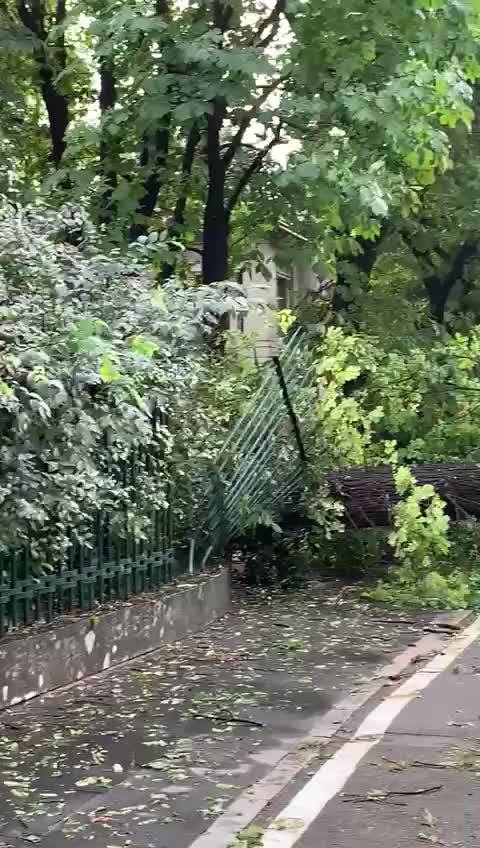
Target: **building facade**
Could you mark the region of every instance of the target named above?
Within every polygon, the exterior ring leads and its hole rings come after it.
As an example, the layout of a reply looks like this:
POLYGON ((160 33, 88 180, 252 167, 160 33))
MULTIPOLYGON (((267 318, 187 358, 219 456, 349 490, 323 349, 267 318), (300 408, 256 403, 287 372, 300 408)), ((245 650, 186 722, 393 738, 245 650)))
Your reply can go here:
POLYGON ((232 318, 231 326, 241 330, 251 338, 253 354, 259 363, 278 352, 279 332, 277 314, 279 310, 291 308, 310 292, 318 291, 319 280, 314 270, 301 268, 294 265, 288 270, 277 262, 275 247, 266 242, 261 248, 265 270, 259 270, 258 265, 247 267, 242 274, 242 283, 251 306, 247 316, 237 316, 232 318))

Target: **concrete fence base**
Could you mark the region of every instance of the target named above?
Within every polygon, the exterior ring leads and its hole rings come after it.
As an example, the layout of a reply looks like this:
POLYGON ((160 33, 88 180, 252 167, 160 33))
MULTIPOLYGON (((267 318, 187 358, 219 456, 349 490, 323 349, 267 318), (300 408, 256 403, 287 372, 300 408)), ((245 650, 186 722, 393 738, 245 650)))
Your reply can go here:
POLYGON ((229 610, 231 603, 230 578, 228 570, 224 569, 217 573, 180 584, 158 597, 152 598, 137 598, 128 603, 117 603, 113 609, 71 616, 40 627, 5 637, 0 643, 0 709, 23 701, 68 684, 155 649, 165 643, 174 641, 200 629, 229 610))

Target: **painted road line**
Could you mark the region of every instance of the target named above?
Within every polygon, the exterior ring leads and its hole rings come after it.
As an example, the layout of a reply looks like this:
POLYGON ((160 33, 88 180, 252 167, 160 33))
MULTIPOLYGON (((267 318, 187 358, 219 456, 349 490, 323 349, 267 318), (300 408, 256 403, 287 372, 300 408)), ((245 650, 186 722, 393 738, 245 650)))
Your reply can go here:
MULTIPOLYGON (((318 756, 318 746, 329 742, 352 716, 384 687, 389 677, 399 675, 406 670, 411 668, 411 664, 419 657, 445 649, 445 634, 426 634, 414 644, 404 650, 376 674, 372 681, 354 694, 350 694, 325 714, 313 725, 307 738, 294 750, 289 750, 289 745, 280 746, 272 755, 271 762, 272 770, 264 777, 242 792, 216 820, 188 848, 225 848, 238 832, 247 827, 276 796, 306 767, 318 756), (317 743, 317 748, 311 745, 312 741, 317 743)), ((464 613, 465 620, 470 613, 464 613)))
POLYGON ((344 787, 365 755, 382 740, 385 733, 404 708, 415 699, 440 674, 448 668, 480 635, 480 617, 472 625, 453 639, 441 656, 437 656, 422 670, 416 673, 381 702, 364 720, 350 741, 344 744, 316 773, 272 822, 262 836, 262 848, 291 848, 318 817, 328 802, 334 798, 344 787))

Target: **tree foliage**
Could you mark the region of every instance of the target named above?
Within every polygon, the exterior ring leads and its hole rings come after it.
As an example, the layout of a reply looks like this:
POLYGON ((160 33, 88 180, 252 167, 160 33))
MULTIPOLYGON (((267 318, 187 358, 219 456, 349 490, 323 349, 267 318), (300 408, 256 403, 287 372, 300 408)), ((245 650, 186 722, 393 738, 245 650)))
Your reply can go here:
POLYGON ((424 189, 452 163, 452 129, 472 124, 472 84, 478 75, 478 6, 475 0, 409 0, 405 3, 332 0, 279 0, 259 4, 245 0, 175 3, 170 0, 117 0, 108 4, 85 0, 73 5, 67 0, 2 0, 2 60, 12 82, 4 95, 8 108, 0 127, 16 178, 9 185, 23 190, 35 180, 64 197, 87 200, 95 218, 106 226, 109 238, 134 237, 150 228, 167 234, 171 254, 162 261, 163 277, 168 277, 177 263, 180 243, 201 245, 204 283, 228 278, 232 262, 253 256, 258 243, 283 217, 307 237, 311 261, 362 253, 362 240, 376 238, 391 215, 408 216, 422 207, 424 189), (34 153, 26 155, 25 129, 34 153))
MULTIPOLYGON (((477 463, 480 426, 479 330, 476 326, 465 334, 457 333, 420 346, 400 338, 396 349, 390 347, 391 340, 332 327, 319 342, 317 349, 317 403, 312 405, 312 432, 311 457, 316 456, 316 473, 320 480, 328 479, 328 468, 348 470, 352 466, 392 466, 400 503, 391 505, 393 530, 389 536, 376 534, 374 530, 365 531, 370 537, 362 551, 363 537, 360 533, 356 556, 370 564, 374 557, 376 569, 381 561, 400 566, 386 582, 381 582, 371 595, 374 599, 408 605, 429 605, 434 607, 478 605, 478 528, 474 520, 461 527, 450 526, 447 514, 455 502, 454 488, 460 484, 459 473, 452 489, 448 486, 446 474, 440 483, 448 494, 449 510, 432 485, 417 485, 407 465, 426 463, 477 463)), ((359 502, 353 502, 347 517, 363 516, 359 526, 366 527, 376 512, 372 503, 362 513, 362 496, 368 503, 368 492, 361 489, 361 467, 342 490, 342 473, 333 474, 332 478, 340 488, 336 495, 342 509, 348 508, 349 498, 359 492, 359 502)), ((356 555, 342 542, 337 513, 333 519, 336 564, 345 556, 351 560, 356 555)), ((323 493, 318 497, 315 482, 312 498, 314 516, 323 515, 326 502, 323 493)), ((452 511, 457 521, 468 517, 459 503, 452 511)), ((466 498, 475 496, 466 484, 466 498)), ((373 486, 366 473, 366 486, 373 486)))

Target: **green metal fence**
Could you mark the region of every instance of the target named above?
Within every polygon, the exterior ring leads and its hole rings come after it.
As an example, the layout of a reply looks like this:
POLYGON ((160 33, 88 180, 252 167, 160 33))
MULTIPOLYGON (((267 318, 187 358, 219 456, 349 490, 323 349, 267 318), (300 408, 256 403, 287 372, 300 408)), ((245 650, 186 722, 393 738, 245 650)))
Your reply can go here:
POLYGON ((75 609, 92 609, 95 605, 118 599, 127 600, 131 595, 155 590, 172 579, 174 559, 169 544, 169 536, 164 527, 169 518, 157 510, 157 516, 153 524, 153 532, 147 542, 137 542, 133 536, 113 539, 109 529, 108 514, 99 513, 91 545, 83 546, 73 541, 65 561, 54 568, 52 573, 38 577, 33 572, 34 561, 28 544, 13 553, 0 555, 0 636, 10 629, 37 621, 50 621, 53 617, 70 612, 75 609))
MULTIPOLYGON (((55 617, 79 609, 86 610, 113 600, 127 600, 130 596, 145 592, 153 592, 170 581, 178 571, 178 563, 174 553, 173 536, 173 511, 168 494, 169 507, 161 508, 152 507, 148 516, 149 530, 146 539, 140 539, 131 527, 127 513, 112 513, 107 510, 98 511, 88 526, 82 528, 83 544, 78 540, 73 529, 69 532, 69 544, 64 556, 54 556, 51 571, 39 574, 35 552, 39 538, 7 553, 0 553, 0 636, 20 626, 38 622, 49 622, 55 617)), ((150 474, 155 457, 142 449, 136 449, 127 460, 108 468, 110 474, 117 475, 124 487, 134 491, 141 473, 150 474)), ((49 534, 53 536, 54 530, 48 526, 42 530, 42 538, 48 542, 49 534)), ((99 457, 99 466, 106 462, 105 454, 99 457)))
MULTIPOLYGON (((285 345, 280 355, 265 365, 261 385, 243 415, 237 422, 218 456, 210 477, 205 483, 206 499, 197 516, 201 528, 196 538, 186 541, 182 548, 175 544, 173 525, 175 494, 171 488, 166 492, 165 507, 151 507, 147 537, 141 541, 130 527, 127 514, 122 527, 121 508, 112 513, 107 510, 97 512, 82 537, 89 541, 81 543, 72 527, 65 555, 53 557, 54 564, 50 573, 38 573, 34 549, 39 537, 16 550, 0 554, 0 636, 20 626, 47 621, 77 609, 87 609, 144 592, 154 592, 181 572, 199 570, 213 554, 220 555, 226 544, 243 533, 251 518, 264 512, 276 518, 284 511, 299 504, 304 483, 307 457, 302 434, 303 414, 311 402, 310 388, 313 381, 313 361, 301 332, 296 332, 285 345)), ((124 489, 139 493, 147 478, 165 466, 161 445, 157 454, 137 448, 127 461, 116 463, 114 470, 108 462, 108 438, 106 434, 103 454, 99 453, 99 468, 118 475, 124 489)), ((154 413, 152 425, 167 424, 154 413)), ((41 532, 48 538, 48 527, 41 532)))

